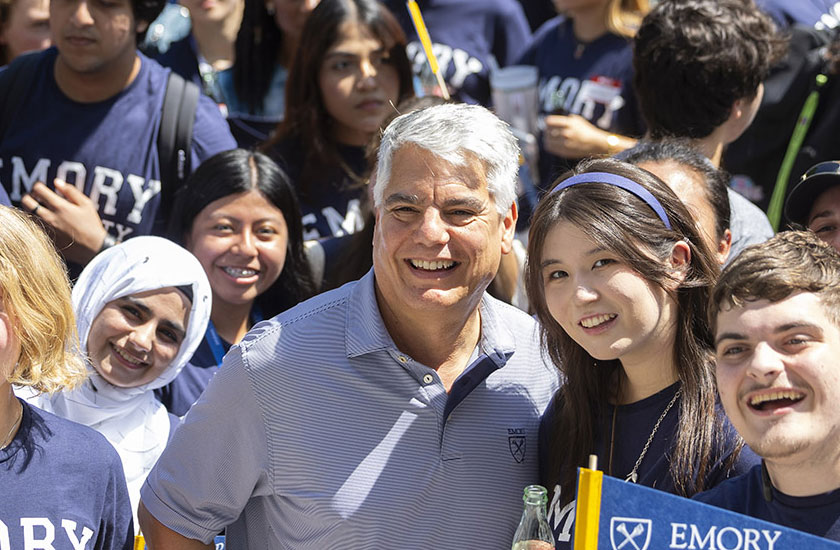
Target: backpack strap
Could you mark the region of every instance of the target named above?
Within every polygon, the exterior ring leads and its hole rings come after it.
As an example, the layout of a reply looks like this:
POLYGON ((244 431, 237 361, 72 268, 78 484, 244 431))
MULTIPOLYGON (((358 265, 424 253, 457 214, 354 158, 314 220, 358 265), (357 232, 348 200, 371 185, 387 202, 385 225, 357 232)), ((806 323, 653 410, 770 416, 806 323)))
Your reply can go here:
POLYGON ((2 106, 2 114, 0 114, 0 143, 15 113, 19 111, 36 74, 41 52, 31 52, 17 57, 0 73, 0 106, 2 106))
POLYGON ((187 81, 175 72, 170 72, 168 79, 162 107, 161 121, 158 136, 158 150, 161 178, 161 195, 160 210, 157 217, 155 234, 163 234, 171 212, 175 194, 191 172, 191 147, 193 128, 200 92, 199 87, 192 82, 187 81))

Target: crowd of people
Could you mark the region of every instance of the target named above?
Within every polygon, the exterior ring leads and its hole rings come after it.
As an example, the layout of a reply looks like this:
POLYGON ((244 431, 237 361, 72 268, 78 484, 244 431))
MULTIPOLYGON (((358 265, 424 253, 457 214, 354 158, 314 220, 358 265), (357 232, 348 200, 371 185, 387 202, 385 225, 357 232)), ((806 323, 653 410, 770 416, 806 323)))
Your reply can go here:
POLYGON ((522 487, 539 482, 549 489, 548 517, 558 550, 574 545, 576 471, 595 454, 605 474, 840 541, 840 417, 833 398, 840 382, 831 370, 840 354, 840 162, 825 137, 840 126, 832 108, 840 59, 840 3, 809 6, 785 0, 419 0, 446 93, 432 74, 420 36, 403 0, 0 0, 0 302, 0 548, 133 549, 138 535, 150 549, 207 548, 222 534, 228 548, 373 548, 395 540, 403 547, 509 547, 520 514, 522 487), (539 162, 527 181, 523 176, 522 135, 493 113, 491 74, 511 64, 536 67, 539 162))

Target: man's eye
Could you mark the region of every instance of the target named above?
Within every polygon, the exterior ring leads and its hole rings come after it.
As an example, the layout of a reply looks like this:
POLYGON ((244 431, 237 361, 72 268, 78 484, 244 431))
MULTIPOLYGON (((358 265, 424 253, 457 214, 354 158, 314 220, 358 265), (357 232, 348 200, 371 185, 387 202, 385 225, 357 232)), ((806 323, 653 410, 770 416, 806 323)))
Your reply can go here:
POLYGON ((725 357, 729 356, 733 356, 743 352, 745 349, 745 347, 741 345, 731 345, 723 348, 719 351, 719 355, 725 357))

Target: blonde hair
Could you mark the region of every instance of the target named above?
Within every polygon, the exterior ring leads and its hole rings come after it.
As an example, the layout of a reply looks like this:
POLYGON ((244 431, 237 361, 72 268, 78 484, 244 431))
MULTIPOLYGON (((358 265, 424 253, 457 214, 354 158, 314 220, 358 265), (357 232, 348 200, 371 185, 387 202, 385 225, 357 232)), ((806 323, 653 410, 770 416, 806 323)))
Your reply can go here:
POLYGON ((4 228, 0 236, 0 299, 12 325, 12 329, 20 344, 20 354, 8 380, 13 384, 31 387, 36 390, 49 393, 75 387, 87 377, 87 369, 81 356, 70 294, 70 283, 63 263, 49 238, 39 226, 18 210, 0 206, 0 227, 4 228))
POLYGON ((627 38, 632 38, 636 33, 640 26, 642 19, 650 10, 650 5, 649 0, 611 0, 607 8, 606 17, 606 25, 608 30, 613 34, 627 38))

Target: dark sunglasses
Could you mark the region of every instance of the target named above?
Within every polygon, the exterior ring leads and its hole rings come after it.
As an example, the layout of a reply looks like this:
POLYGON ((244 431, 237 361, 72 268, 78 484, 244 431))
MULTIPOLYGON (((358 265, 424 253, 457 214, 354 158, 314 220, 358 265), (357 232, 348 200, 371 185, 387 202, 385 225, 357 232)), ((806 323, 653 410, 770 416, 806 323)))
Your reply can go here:
POLYGON ((808 169, 802 176, 801 180, 820 174, 836 174, 840 175, 840 161, 825 161, 817 164, 808 169))

